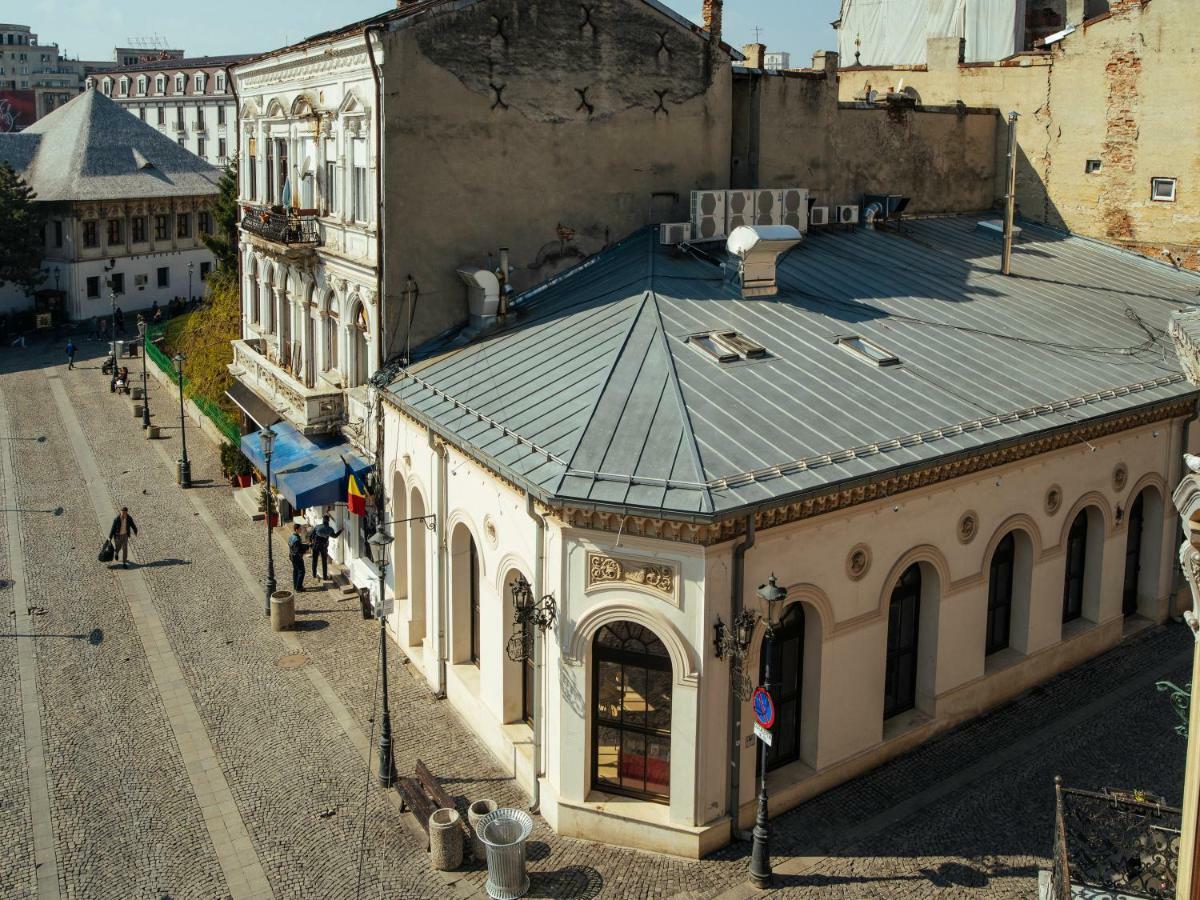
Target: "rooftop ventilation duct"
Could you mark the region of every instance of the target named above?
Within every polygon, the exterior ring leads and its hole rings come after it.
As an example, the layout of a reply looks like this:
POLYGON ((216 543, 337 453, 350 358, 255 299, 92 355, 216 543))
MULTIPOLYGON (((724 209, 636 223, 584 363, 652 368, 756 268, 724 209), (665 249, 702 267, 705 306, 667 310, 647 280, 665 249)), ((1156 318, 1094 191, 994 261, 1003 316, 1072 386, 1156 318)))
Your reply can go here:
POLYGON ((728 252, 740 260, 739 277, 743 297, 775 296, 778 292, 776 273, 778 259, 797 245, 804 239, 802 233, 793 226, 782 225, 778 226, 740 226, 734 229, 727 242, 728 252))
POLYGON ((469 312, 472 323, 494 319, 497 315, 500 301, 500 281, 496 274, 486 269, 469 267, 465 267, 457 270, 459 276, 468 287, 468 298, 469 312))

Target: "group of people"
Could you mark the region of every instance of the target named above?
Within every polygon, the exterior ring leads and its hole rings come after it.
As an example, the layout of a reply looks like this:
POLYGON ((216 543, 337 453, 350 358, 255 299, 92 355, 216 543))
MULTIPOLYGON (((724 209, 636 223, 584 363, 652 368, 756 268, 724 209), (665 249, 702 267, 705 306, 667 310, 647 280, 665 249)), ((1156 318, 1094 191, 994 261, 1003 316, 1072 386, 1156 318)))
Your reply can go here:
POLYGON ((306 573, 305 554, 311 552, 312 577, 317 579, 318 563, 320 564, 322 580, 328 580, 329 547, 330 541, 338 536, 341 532, 330 525, 330 517, 324 514, 321 523, 309 529, 306 536, 303 525, 296 524, 288 540, 289 555, 292 565, 292 574, 293 588, 295 592, 303 592, 306 573))

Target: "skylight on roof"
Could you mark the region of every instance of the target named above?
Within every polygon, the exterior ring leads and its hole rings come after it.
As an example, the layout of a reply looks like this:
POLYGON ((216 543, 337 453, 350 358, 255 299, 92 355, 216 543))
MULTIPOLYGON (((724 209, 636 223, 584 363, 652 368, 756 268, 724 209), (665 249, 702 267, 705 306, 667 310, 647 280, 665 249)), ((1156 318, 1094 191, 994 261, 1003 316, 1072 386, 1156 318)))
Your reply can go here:
POLYGON ((856 335, 837 337, 836 341, 838 345, 880 367, 897 365, 901 362, 897 356, 869 340, 856 335))
POLYGON ((766 349, 740 333, 732 331, 715 331, 691 335, 687 338, 687 342, 721 363, 730 363, 744 360, 761 359, 767 356, 766 349))

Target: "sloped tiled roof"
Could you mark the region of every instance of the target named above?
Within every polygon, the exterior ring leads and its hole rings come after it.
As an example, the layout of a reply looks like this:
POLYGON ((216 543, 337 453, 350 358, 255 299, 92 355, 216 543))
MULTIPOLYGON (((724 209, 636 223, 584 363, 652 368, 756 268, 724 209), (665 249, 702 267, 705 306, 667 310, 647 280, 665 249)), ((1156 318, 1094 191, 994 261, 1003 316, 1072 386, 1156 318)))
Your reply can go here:
POLYGON ((221 172, 96 90, 89 90, 64 104, 23 131, 0 136, 0 160, 8 161, 35 190, 38 201, 75 201, 215 195, 221 172))
POLYGON ((464 346, 428 352, 391 385, 395 396, 415 417, 543 498, 620 510, 710 519, 885 472, 1012 441, 1192 394, 1164 331, 1171 313, 1200 304, 1200 277, 1093 242, 1026 224, 1010 279, 998 274, 1000 241, 979 231, 975 216, 906 221, 902 234, 868 230, 814 233, 780 263, 778 297, 745 300, 718 265, 659 246, 651 228, 607 250, 549 286, 517 298, 515 322, 464 346), (736 330, 767 349, 768 358, 721 364, 687 342, 688 335, 713 330, 736 330), (866 338, 900 357, 900 365, 878 367, 835 342, 850 334, 866 338))

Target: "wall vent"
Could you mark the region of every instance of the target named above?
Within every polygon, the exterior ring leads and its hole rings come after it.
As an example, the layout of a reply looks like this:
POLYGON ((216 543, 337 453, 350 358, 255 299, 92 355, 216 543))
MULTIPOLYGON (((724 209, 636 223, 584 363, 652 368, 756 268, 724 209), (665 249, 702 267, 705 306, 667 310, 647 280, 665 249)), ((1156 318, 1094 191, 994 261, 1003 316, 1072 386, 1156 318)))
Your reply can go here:
POLYGON ((727 243, 728 252, 740 260, 739 277, 743 298, 773 296, 778 293, 776 273, 778 259, 793 248, 803 240, 803 234, 798 230, 789 226, 757 226, 739 228, 729 236, 727 243))

